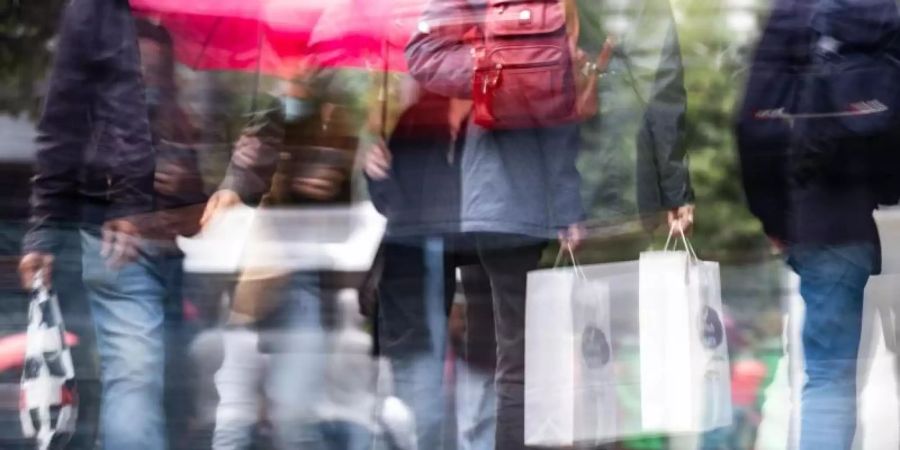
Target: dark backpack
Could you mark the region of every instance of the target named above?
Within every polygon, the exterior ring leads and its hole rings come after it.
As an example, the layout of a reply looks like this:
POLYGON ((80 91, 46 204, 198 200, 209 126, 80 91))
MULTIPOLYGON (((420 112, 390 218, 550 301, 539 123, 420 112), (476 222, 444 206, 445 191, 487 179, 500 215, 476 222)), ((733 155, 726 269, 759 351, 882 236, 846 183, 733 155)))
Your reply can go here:
POLYGON ((738 140, 758 158, 788 159, 787 174, 791 183, 832 182, 836 179, 865 180, 871 184, 882 203, 895 203, 900 195, 900 153, 895 149, 900 141, 900 65, 896 58, 898 53, 896 9, 892 15, 873 14, 862 6, 848 6, 843 15, 821 3, 806 4, 796 3, 788 7, 776 8, 771 14, 755 54, 738 119, 738 140), (842 15, 846 20, 836 21, 842 15))
POLYGON ((487 129, 513 129, 542 127, 574 122, 597 112, 596 83, 599 65, 575 61, 570 48, 570 35, 567 29, 566 0, 489 0, 482 32, 484 42, 477 51, 473 90, 473 114, 475 123, 487 129))

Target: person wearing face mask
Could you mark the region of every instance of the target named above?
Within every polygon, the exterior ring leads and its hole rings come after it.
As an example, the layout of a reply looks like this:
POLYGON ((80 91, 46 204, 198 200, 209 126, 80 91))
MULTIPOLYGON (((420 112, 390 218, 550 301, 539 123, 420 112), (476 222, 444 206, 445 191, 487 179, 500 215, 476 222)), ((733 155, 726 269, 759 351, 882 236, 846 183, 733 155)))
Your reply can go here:
POLYGON ((315 108, 311 101, 301 98, 295 97, 296 94, 288 93, 281 97, 281 104, 284 114, 285 121, 289 123, 295 123, 307 118, 315 113, 315 108))
POLYGON ((200 222, 204 226, 221 211, 239 203, 256 204, 272 207, 336 204, 350 204, 350 177, 354 160, 358 133, 362 118, 352 93, 358 84, 352 75, 348 76, 337 71, 317 71, 307 67, 301 70, 289 80, 283 81, 277 96, 264 96, 266 107, 254 113, 235 146, 234 152, 224 180, 210 199, 200 222))
MULTIPOLYGON (((342 274, 315 270, 297 270, 273 260, 272 255, 258 255, 251 244, 243 257, 247 263, 239 277, 225 334, 225 360, 216 375, 216 386, 220 397, 212 448, 242 448, 249 445, 258 418, 259 404, 265 398, 277 448, 363 448, 369 441, 364 431, 340 439, 331 437, 319 421, 317 409, 323 400, 329 351, 326 330, 332 326, 337 292, 347 286, 342 274)), ((351 206, 351 177, 359 131, 363 122, 362 110, 355 104, 357 80, 352 73, 324 70, 309 65, 301 68, 288 80, 282 81, 278 94, 265 97, 266 108, 255 112, 236 145, 225 179, 206 207, 201 223, 206 225, 223 210, 242 202, 261 207, 256 223, 256 238, 269 242, 290 243, 297 239, 308 239, 304 227, 278 219, 294 211, 318 207, 351 206)))

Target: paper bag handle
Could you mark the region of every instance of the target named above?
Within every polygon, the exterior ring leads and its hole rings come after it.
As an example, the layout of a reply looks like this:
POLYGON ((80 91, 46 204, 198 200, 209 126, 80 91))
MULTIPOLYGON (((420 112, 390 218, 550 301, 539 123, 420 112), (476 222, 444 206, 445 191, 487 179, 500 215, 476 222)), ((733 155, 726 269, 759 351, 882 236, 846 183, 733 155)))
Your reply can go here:
POLYGON ((670 251, 670 245, 673 252, 677 246, 678 239, 673 240, 675 231, 677 230, 680 236, 685 249, 693 262, 698 263, 699 259, 692 245, 688 239, 682 227, 679 223, 675 222, 670 226, 670 230, 663 251, 670 251))
POLYGON ((34 275, 31 281, 31 287, 32 291, 37 291, 48 288, 47 287, 44 282, 44 269, 39 269, 34 275))
POLYGON ((563 260, 564 254, 568 254, 570 260, 571 260, 573 268, 578 276, 584 279, 588 279, 584 273, 571 245, 567 243, 566 245, 561 245, 556 259, 553 267, 558 269, 563 260))

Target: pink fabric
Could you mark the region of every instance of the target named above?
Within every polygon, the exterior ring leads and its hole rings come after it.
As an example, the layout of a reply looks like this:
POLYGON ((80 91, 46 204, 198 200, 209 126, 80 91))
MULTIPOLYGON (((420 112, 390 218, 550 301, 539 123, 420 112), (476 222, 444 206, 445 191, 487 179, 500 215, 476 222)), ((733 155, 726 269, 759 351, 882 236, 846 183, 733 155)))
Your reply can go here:
POLYGON ((268 74, 281 75, 284 70, 297 63, 297 59, 305 53, 309 35, 323 10, 312 1, 294 0, 131 0, 131 5, 136 14, 158 22, 168 30, 174 42, 176 57, 182 63, 199 70, 235 70, 254 71, 258 69, 268 74))
POLYGON ((329 67, 369 68, 375 70, 406 71, 403 49, 413 32, 424 5, 425 0, 131 0, 131 6, 138 15, 157 21, 169 30, 175 45, 176 58, 181 62, 197 70, 222 70, 261 71, 268 74, 287 77, 299 66, 307 64, 329 67))
POLYGON ((318 62, 324 66, 372 68, 376 70, 403 71, 407 70, 403 51, 415 29, 425 4, 425 0, 334 0, 323 13, 312 34, 310 47, 318 62), (386 53, 387 61, 383 58, 386 53))

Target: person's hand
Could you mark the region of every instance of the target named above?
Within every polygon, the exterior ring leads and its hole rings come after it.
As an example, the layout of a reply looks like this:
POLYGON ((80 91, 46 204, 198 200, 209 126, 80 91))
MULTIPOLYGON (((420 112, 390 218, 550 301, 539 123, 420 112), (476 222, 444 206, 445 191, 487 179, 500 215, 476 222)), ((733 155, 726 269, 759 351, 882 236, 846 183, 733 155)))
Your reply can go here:
POLYGON ((169 162, 159 164, 155 173, 154 186, 156 192, 168 196, 174 196, 180 193, 196 192, 202 190, 202 181, 197 173, 193 173, 180 165, 169 162))
POLYGON ((383 143, 377 143, 372 145, 366 156, 366 160, 364 170, 367 176, 374 180, 380 181, 389 178, 392 161, 392 156, 390 152, 383 143))
POLYGON ((106 258, 107 266, 111 269, 116 270, 128 263, 136 260, 139 253, 140 233, 138 227, 133 219, 125 218, 121 218, 107 221, 103 226, 101 230, 102 241, 101 246, 101 256, 106 258))
POLYGON ((767 236, 772 246, 780 253, 784 253, 787 248, 786 244, 780 239, 776 237, 771 236, 767 236))
POLYGON ((570 249, 574 252, 580 248, 587 234, 585 227, 581 224, 572 224, 566 229, 559 232, 558 236, 559 242, 561 247, 570 249))
POLYGON ((246 168, 253 167, 259 159, 259 155, 261 151, 262 144, 258 137, 248 134, 243 134, 236 143, 231 159, 232 163, 240 167, 246 168))
POLYGON ((683 231, 686 234, 690 232, 694 222, 694 213, 695 207, 691 204, 686 204, 672 209, 668 211, 667 218, 670 229, 676 227, 683 231))
POLYGON ((323 166, 311 167, 304 171, 303 176, 294 177, 291 181, 291 187, 293 191, 302 196, 314 199, 320 201, 324 201, 332 199, 340 193, 341 184, 344 180, 344 174, 338 168, 323 166))
POLYGON ((205 227, 211 220, 225 210, 241 203, 240 196, 234 191, 226 189, 222 189, 214 193, 209 199, 201 217, 200 222, 201 227, 205 227))
POLYGON ((38 272, 42 272, 42 280, 45 286, 50 286, 54 258, 50 253, 36 252, 29 252, 22 257, 18 267, 18 271, 20 278, 21 286, 26 290, 32 289, 34 279, 38 272))

